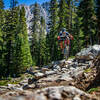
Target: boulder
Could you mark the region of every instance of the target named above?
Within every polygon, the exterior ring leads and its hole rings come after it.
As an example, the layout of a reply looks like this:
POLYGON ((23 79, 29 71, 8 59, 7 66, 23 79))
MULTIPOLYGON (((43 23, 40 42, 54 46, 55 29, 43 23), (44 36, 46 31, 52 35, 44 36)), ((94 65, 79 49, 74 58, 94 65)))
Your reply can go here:
POLYGON ((53 68, 54 71, 56 68, 57 71, 61 71, 61 69, 59 65, 54 65, 53 68))
POLYGON ((48 88, 47 92, 48 90, 48 96, 50 99, 51 100, 62 100, 62 97, 60 91, 56 88, 51 88, 53 89, 48 88))
POLYGON ((32 84, 38 80, 34 78, 29 78, 28 80, 28 84, 32 84))
MULTIPOLYGON (((48 100, 95 100, 97 99, 93 99, 96 97, 93 98, 90 94, 88 94, 81 90, 76 88, 77 87, 71 86, 56 86, 58 87, 54 86, 56 87, 50 87, 35 91, 35 96, 38 96, 36 95, 41 96, 40 94, 42 94, 44 96, 45 95, 47 99, 48 100), (81 99, 81 96, 84 96, 85 98, 86 99, 81 99), (68 99, 69 98, 71 99, 68 99)), ((35 98, 34 100, 36 100, 35 98)))
POLYGON ((39 79, 45 76, 44 73, 38 72, 34 74, 35 79, 39 79))
POLYGON ((68 73, 65 73, 61 75, 58 79, 58 80, 63 81, 72 81, 73 80, 68 73))
POLYGON ((22 81, 18 84, 21 86, 23 86, 27 84, 28 80, 26 79, 22 81))
POLYGON ((77 53, 75 57, 76 59, 87 60, 92 60, 93 59, 100 54, 100 45, 93 45, 95 46, 91 46, 87 48, 82 49, 81 52, 77 53))
POLYGON ((72 99, 75 100, 81 100, 79 96, 77 95, 72 99))
POLYGON ((46 77, 48 75, 52 75, 57 73, 54 71, 46 71, 45 73, 46 77))
POLYGON ((92 47, 92 51, 91 52, 96 56, 100 55, 100 45, 95 45, 92 47))
POLYGON ((49 71, 51 69, 47 68, 44 68, 44 67, 40 70, 45 73, 45 71, 49 71))
POLYGON ((23 86, 24 91, 25 90, 30 89, 34 89, 35 88, 35 84, 30 84, 32 85, 25 84, 27 85, 23 86))
POLYGON ((35 98, 30 100, 47 100, 46 96, 42 93, 38 94, 35 94, 34 97, 35 98))
POLYGON ((19 91, 23 91, 22 87, 18 84, 8 84, 7 87, 9 90, 19 91))

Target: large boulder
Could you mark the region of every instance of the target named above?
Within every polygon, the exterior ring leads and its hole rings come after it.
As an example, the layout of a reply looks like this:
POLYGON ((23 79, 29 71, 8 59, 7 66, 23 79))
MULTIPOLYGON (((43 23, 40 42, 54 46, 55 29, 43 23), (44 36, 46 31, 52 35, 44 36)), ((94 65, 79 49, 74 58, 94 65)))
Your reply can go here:
POLYGON ((38 72, 34 74, 35 79, 39 79, 45 76, 44 73, 38 72))
POLYGON ((100 45, 93 45, 95 46, 90 46, 87 48, 82 49, 81 52, 77 53, 75 57, 76 57, 76 59, 80 60, 78 59, 85 60, 92 60, 100 54, 100 45))

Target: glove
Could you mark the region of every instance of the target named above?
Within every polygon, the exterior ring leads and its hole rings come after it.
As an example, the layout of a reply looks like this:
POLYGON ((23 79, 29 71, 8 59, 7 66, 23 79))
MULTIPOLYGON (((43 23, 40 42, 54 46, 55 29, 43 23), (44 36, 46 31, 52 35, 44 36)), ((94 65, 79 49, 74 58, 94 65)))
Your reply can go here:
POLYGON ((58 36, 57 39, 60 40, 60 36, 58 36))
POLYGON ((74 40, 74 39, 72 35, 69 35, 70 39, 73 40, 74 40))

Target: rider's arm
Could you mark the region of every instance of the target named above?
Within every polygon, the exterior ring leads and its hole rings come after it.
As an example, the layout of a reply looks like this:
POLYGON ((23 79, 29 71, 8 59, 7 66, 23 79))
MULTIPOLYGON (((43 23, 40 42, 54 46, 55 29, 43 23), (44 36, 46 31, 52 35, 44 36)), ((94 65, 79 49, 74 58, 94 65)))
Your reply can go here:
POLYGON ((70 34, 69 33, 69 37, 72 41, 74 39, 72 35, 70 34))
POLYGON ((62 32, 60 30, 59 36, 63 35, 62 34, 62 32))
POLYGON ((66 33, 66 37, 68 37, 70 35, 67 31, 66 33))

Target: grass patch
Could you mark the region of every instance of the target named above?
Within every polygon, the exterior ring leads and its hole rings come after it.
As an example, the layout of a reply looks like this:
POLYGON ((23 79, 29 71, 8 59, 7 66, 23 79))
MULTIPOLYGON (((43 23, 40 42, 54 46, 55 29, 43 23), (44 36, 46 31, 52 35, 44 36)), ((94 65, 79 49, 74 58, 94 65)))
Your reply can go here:
POLYGON ((7 80, 3 80, 1 81, 0 82, 0 86, 4 86, 8 84, 9 81, 7 80))
POLYGON ((98 89, 98 88, 92 88, 86 92, 91 93, 99 90, 98 89))
POLYGON ((92 71, 91 68, 89 68, 83 71, 86 73, 87 73, 92 71))
POLYGON ((71 56, 67 59, 74 59, 75 57, 76 56, 71 56))
POLYGON ((0 82, 0 86, 5 86, 9 84, 17 84, 21 81, 18 80, 17 81, 15 80, 1 80, 0 82))
POLYGON ((0 79, 0 86, 5 86, 9 84, 18 84, 26 78, 33 78, 33 75, 32 75, 25 73, 23 74, 21 74, 20 77, 14 78, 11 77, 5 78, 4 77, 0 79))

